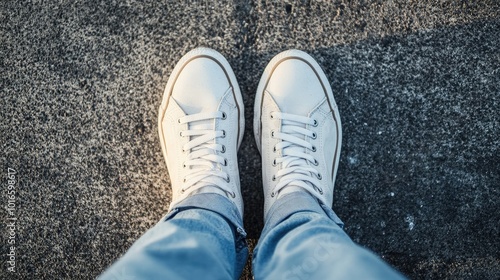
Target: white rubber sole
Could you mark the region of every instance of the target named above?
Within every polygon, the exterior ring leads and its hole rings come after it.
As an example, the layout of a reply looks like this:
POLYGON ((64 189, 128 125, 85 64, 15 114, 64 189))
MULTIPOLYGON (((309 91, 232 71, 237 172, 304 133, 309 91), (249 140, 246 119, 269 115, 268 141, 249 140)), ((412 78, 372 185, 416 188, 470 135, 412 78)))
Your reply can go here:
POLYGON ((338 131, 337 151, 332 178, 334 184, 336 176, 340 158, 342 139, 342 128, 340 116, 333 94, 330 84, 323 70, 313 57, 303 51, 292 49, 280 53, 273 58, 266 67, 260 80, 256 93, 254 108, 253 131, 258 150, 261 154, 261 110, 263 94, 269 80, 276 67, 285 60, 292 59, 299 59, 310 65, 316 73, 320 80, 327 94, 327 98, 332 109, 335 119, 337 123, 338 131))
POLYGON ((166 85, 161 104, 159 108, 158 121, 158 128, 161 147, 165 159, 167 162, 167 156, 166 147, 163 135, 162 122, 175 83, 184 66, 192 60, 198 57, 207 57, 212 59, 218 63, 224 70, 233 88, 233 92, 239 111, 239 127, 237 148, 239 149, 243 138, 245 125, 244 114, 244 106, 240 88, 233 71, 229 63, 221 53, 209 48, 202 47, 191 50, 178 61, 171 74, 166 85))

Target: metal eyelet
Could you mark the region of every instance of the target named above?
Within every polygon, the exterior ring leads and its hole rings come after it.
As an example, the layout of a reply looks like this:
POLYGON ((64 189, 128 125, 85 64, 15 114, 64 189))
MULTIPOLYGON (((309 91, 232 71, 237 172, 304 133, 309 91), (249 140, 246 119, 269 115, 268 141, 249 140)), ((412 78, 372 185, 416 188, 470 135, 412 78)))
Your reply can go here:
POLYGON ((221 137, 221 138, 225 138, 226 137, 226 133, 225 130, 222 130, 222 134, 223 133, 221 137))
MULTIPOLYGON (((183 177, 183 183, 187 182, 186 181, 185 177, 184 179, 183 177)), ((185 191, 185 190, 184 189, 184 191, 185 191)))
POLYGON ((179 134, 180 137, 183 137, 182 130, 179 134))
POLYGON ((222 148, 221 153, 225 153, 226 151, 225 145, 222 145, 222 148))
POLYGON ((179 125, 181 122, 180 117, 178 120, 179 125))
POLYGON ((274 197, 275 196, 275 192, 272 192, 271 195, 271 197, 274 197))
POLYGON ((315 158, 313 164, 313 165, 318 166, 319 164, 319 163, 315 158))
POLYGON ((272 166, 276 166, 277 165, 276 160, 277 159, 274 159, 272 165, 272 166))
POLYGON ((220 119, 224 120, 228 117, 227 116, 225 112, 222 112, 222 118, 220 119))
POLYGON ((186 190, 185 189, 181 189, 181 194, 185 193, 186 190))
POLYGON ((312 135, 313 136, 310 138, 315 139, 317 138, 317 134, 313 132, 312 135))
POLYGON ((318 190, 321 195, 323 195, 323 193, 324 193, 322 188, 321 188, 318 190))
POLYGON ((277 151, 276 147, 273 147, 273 152, 276 153, 277 151))
POLYGON ((317 151, 315 146, 312 146, 312 152, 316 152, 317 151))
POLYGON ((272 180, 272 181, 276 181, 276 179, 275 175, 273 175, 272 180))
POLYGON ((224 161, 223 165, 226 166, 227 166, 227 159, 224 159, 224 161))
POLYGON ((187 167, 185 163, 183 163, 183 168, 186 168, 187 167))
POLYGON ((236 196, 235 192, 232 192, 231 195, 232 198, 235 198, 236 196))
POLYGON ((274 119, 274 116, 272 115, 272 111, 270 114, 270 118, 273 119, 274 119))
POLYGON ((229 176, 224 180, 228 183, 230 182, 230 177, 229 176))
POLYGON ((318 174, 317 177, 319 180, 322 180, 322 178, 321 174, 318 174))
POLYGON ((275 133, 273 129, 271 132, 271 137, 274 138, 274 133, 275 133))
POLYGON ((317 120, 313 120, 313 126, 316 127, 318 126, 318 121, 317 120))

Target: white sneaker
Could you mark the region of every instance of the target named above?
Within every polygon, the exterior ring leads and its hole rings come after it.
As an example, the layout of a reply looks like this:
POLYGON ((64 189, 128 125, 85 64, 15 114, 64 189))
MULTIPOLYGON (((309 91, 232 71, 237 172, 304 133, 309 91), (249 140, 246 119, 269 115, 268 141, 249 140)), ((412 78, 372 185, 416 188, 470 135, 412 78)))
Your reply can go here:
POLYGON ((281 53, 274 57, 265 69, 257 90, 254 109, 254 134, 258 148, 262 156, 262 171, 265 201, 264 216, 266 217, 269 210, 276 200, 288 193, 300 191, 307 191, 326 205, 331 207, 333 200, 333 191, 340 155, 342 132, 339 112, 333 96, 332 90, 326 76, 316 61, 306 53, 298 50, 290 50, 281 53))
POLYGON ((228 197, 237 207, 243 218, 243 201, 241 196, 237 157, 237 151, 242 141, 244 129, 244 108, 241 93, 234 74, 227 60, 219 53, 214 50, 206 48, 197 48, 186 54, 176 65, 168 81, 159 110, 159 138, 168 169, 172 186, 172 201, 170 205, 170 211, 180 202, 191 195, 199 193, 215 193, 228 197))

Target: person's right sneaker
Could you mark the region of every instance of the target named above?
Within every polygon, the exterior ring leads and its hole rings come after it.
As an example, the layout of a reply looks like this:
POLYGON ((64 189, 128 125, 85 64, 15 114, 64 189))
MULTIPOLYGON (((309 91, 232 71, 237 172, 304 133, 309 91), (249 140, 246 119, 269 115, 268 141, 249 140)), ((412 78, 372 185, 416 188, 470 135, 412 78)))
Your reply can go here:
POLYGON ((340 156, 342 132, 339 112, 333 96, 332 90, 326 76, 319 65, 310 55, 298 50, 289 50, 279 54, 273 58, 264 71, 257 90, 254 109, 254 134, 258 148, 262 156, 262 173, 265 199, 264 212, 264 218, 276 200, 288 193, 304 191, 309 193, 330 208, 333 202, 333 190, 340 156))
POLYGON ((198 48, 189 52, 181 58, 173 70, 167 83, 159 111, 158 122, 159 137, 162 150, 167 165, 172 187, 172 199, 169 210, 174 209, 176 205, 193 195, 203 193, 219 194, 234 203, 241 217, 243 217, 243 201, 241 195, 237 156, 237 151, 242 141, 244 129, 244 108, 241 93, 235 76, 227 60, 217 51, 207 48, 198 48))

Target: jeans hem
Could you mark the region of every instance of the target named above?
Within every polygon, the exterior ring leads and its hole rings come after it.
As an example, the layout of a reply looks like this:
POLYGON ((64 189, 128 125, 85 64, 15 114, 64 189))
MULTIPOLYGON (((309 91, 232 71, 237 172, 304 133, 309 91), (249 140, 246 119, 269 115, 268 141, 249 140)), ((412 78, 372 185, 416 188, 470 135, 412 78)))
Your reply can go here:
POLYGON ((196 194, 188 197, 174 206, 172 210, 165 215, 159 222, 163 222, 173 218, 179 212, 190 209, 202 209, 214 212, 220 215, 233 225, 237 234, 244 239, 247 235, 243 227, 243 220, 239 213, 235 204, 225 197, 221 195, 212 193, 202 193, 200 194, 196 194))
POLYGON ((287 194, 276 201, 269 211, 265 222, 266 228, 272 228, 295 213, 300 212, 314 212, 320 214, 325 214, 334 222, 342 228, 344 227, 344 224, 332 209, 331 207, 325 205, 309 194, 304 192, 295 192, 293 193, 287 194))

